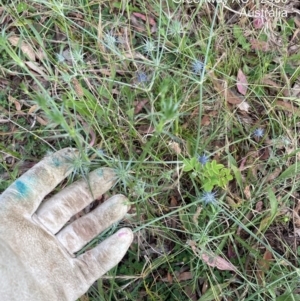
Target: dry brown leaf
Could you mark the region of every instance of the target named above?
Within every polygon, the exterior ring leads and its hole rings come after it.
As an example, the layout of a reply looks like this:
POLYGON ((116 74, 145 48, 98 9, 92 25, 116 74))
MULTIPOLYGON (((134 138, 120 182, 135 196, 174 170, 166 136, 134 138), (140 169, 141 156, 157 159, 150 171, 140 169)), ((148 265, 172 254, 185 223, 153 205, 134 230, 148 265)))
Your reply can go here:
MULTIPOLYGON (((210 124, 210 117, 213 117, 217 115, 218 113, 218 111, 211 111, 206 114, 208 115, 203 116, 202 120, 201 121, 201 125, 206 126, 210 124)), ((197 116, 199 111, 199 107, 196 107, 193 111, 189 117, 188 121, 183 125, 183 128, 187 128, 189 124, 189 121, 195 118, 195 116, 197 116)))
POLYGON ((181 154, 181 149, 178 143, 173 141, 174 142, 170 142, 169 145, 170 149, 176 153, 177 155, 181 154))
POLYGON ((212 111, 211 111, 207 114, 211 117, 214 117, 218 115, 220 113, 218 111, 214 110, 212 111))
POLYGON ((270 261, 272 261, 273 257, 271 252, 268 250, 266 250, 264 254, 263 259, 259 260, 258 263, 258 267, 257 274, 258 282, 259 284, 263 284, 265 273, 269 270, 270 266, 270 261))
POLYGON ((11 122, 10 121, 9 119, 5 119, 1 118, 1 114, 0 116, 0 124, 5 123, 11 122))
POLYGON ((279 100, 278 99, 275 103, 275 105, 287 111, 297 115, 298 116, 300 116, 300 109, 293 106, 293 104, 279 100))
MULTIPOLYGON (((221 80, 220 80, 215 77, 213 72, 211 72, 210 75, 210 77, 214 85, 215 90, 223 95, 226 101, 231 104, 235 104, 234 105, 242 103, 244 100, 244 99, 240 97, 234 92, 230 89, 228 88, 224 88, 222 84, 221 85, 221 80)), ((227 84, 224 80, 225 84, 226 87, 227 85, 227 84)))
POLYGON ((208 280, 204 278, 205 279, 203 285, 202 286, 201 293, 204 294, 209 288, 209 284, 208 280))
POLYGON ((82 301, 89 301, 90 300, 88 296, 89 295, 85 295, 81 296, 79 300, 82 301))
POLYGON ((207 115, 203 116, 203 117, 201 121, 201 125, 206 126, 208 126, 210 123, 210 117, 207 115))
POLYGON ((170 207, 176 207, 178 204, 177 198, 175 196, 171 196, 170 207))
POLYGON ((250 42, 253 50, 258 50, 266 52, 269 51, 269 45, 268 43, 264 41, 260 41, 255 39, 251 39, 250 42))
POLYGON ((259 159, 261 160, 265 160, 269 159, 270 155, 270 151, 269 147, 264 147, 264 148, 259 150, 259 157, 260 155, 259 159))
POLYGON ((298 203, 296 207, 294 208, 292 213, 293 215, 292 214, 293 218, 293 224, 295 229, 298 228, 300 228, 300 214, 299 216, 300 212, 299 213, 300 209, 300 201, 298 201, 298 203))
POLYGON ((196 256, 200 258, 208 265, 212 267, 216 267, 217 269, 222 270, 236 271, 236 267, 230 262, 215 254, 200 250, 196 247, 196 242, 192 240, 190 240, 186 243, 192 248, 193 252, 196 256))
POLYGON ((45 78, 47 78, 47 75, 45 73, 45 69, 37 64, 37 63, 32 62, 28 61, 24 63, 31 69, 37 73, 41 75, 45 78))
POLYGON ((237 108, 241 110, 242 111, 244 111, 248 113, 249 111, 250 106, 247 101, 243 101, 243 102, 237 105, 237 108))
POLYGON ((152 33, 156 32, 157 28, 156 22, 155 22, 154 18, 151 17, 147 15, 142 14, 138 12, 135 12, 131 14, 130 19, 133 25, 137 26, 137 28, 136 29, 141 32, 145 31, 147 30, 146 26, 139 21, 138 19, 142 20, 151 26, 151 30, 150 28, 151 33, 152 33))
POLYGON ((134 52, 126 53, 124 55, 125 57, 131 59, 140 59, 140 60, 149 62, 149 59, 148 59, 140 53, 133 51, 134 52))
POLYGON ((299 238, 300 236, 300 228, 294 228, 294 235, 298 236, 299 238))
POLYGON ((208 265, 212 267, 215 267, 220 270, 236 271, 236 269, 234 265, 230 262, 217 255, 213 254, 210 254, 206 252, 203 252, 201 255, 202 260, 208 265))
POLYGON ((184 272, 180 273, 177 277, 177 279, 180 283, 180 281, 184 281, 188 280, 193 279, 193 276, 191 272, 184 272))
POLYGON ((102 74, 107 76, 111 76, 111 70, 104 68, 97 70, 98 71, 102 74))
POLYGON ((227 254, 228 258, 234 258, 238 255, 237 254, 231 243, 229 243, 228 248, 227 254))
MULTIPOLYGON (((186 296, 187 296, 186 300, 193 301, 197 301, 198 299, 197 294, 194 288, 194 285, 185 285, 182 287, 184 291, 186 296)), ((229 299, 228 301, 230 301, 229 299)))
POLYGON ((194 215, 193 215, 192 219, 194 223, 194 224, 198 226, 198 219, 202 210, 202 207, 197 207, 197 209, 194 215))
POLYGON ((20 47, 22 51, 31 61, 35 61, 36 60, 36 56, 34 50, 31 45, 19 39, 21 39, 21 38, 17 36, 12 36, 8 38, 9 42, 14 46, 16 46, 20 47))
POLYGON ((298 83, 295 83, 291 90, 291 96, 295 97, 300 98, 300 80, 298 85, 298 83))
POLYGON ((45 120, 39 116, 36 116, 36 119, 40 124, 45 126, 48 125, 48 121, 46 120, 45 120))
POLYGON ((240 171, 242 171, 246 168, 245 165, 245 164, 247 160, 247 156, 243 158, 242 158, 239 168, 240 171))
POLYGON ((263 202, 262 201, 258 201, 255 206, 255 210, 258 212, 262 212, 263 208, 263 202))
MULTIPOLYGON (((248 224, 249 222, 250 221, 251 221, 253 217, 253 213, 252 212, 248 212, 244 218, 243 217, 242 224, 248 224)), ((238 228, 236 234, 241 237, 242 237, 242 236, 245 231, 244 231, 242 226, 238 226, 238 228)))
POLYGON ((298 28, 300 28, 300 19, 296 17, 295 16, 294 21, 295 23, 298 28))
POLYGON ((270 182, 274 180, 279 176, 281 172, 281 168, 277 167, 279 168, 275 168, 275 169, 272 173, 267 176, 266 181, 266 182, 270 182))
POLYGON ((128 31, 129 31, 127 26, 126 26, 122 28, 122 32, 119 35, 118 39, 120 42, 120 47, 127 51, 131 51, 131 44, 129 35, 128 31))
POLYGON ((148 99, 142 99, 142 100, 134 102, 135 109, 134 110, 134 114, 138 114, 144 107, 148 102, 148 99))
POLYGON ((38 105, 34 105, 29 109, 28 114, 32 114, 34 111, 38 109, 38 105))
POLYGON ((299 40, 300 34, 300 28, 297 28, 294 32, 294 33, 290 41, 290 43, 290 44, 294 44, 292 43, 291 42, 293 42, 295 39, 295 43, 296 45, 293 45, 290 47, 289 48, 290 51, 294 49, 297 49, 297 42, 299 40))
POLYGON ((36 57, 40 60, 43 60, 47 58, 47 55, 45 51, 40 47, 36 53, 36 57))
POLYGON ((168 271, 167 276, 168 283, 172 284, 173 282, 173 278, 170 272, 169 273, 168 271))
POLYGON ((244 190, 244 193, 247 200, 250 200, 251 198, 251 194, 250 187, 251 186, 247 185, 244 190))
POLYGON ((154 18, 147 16, 137 12, 135 12, 131 14, 133 15, 137 18, 139 18, 153 26, 157 25, 156 24, 155 20, 154 19, 154 18))
POLYGON ((73 56, 70 48, 65 49, 62 53, 63 58, 64 57, 66 61, 71 62, 73 61, 73 56))
POLYGON ((150 125, 144 124, 145 125, 140 125, 138 128, 138 132, 141 134, 150 134, 154 132, 155 130, 155 128, 154 127, 150 125))
POLYGON ((233 209, 237 208, 238 206, 239 208, 239 204, 236 203, 234 199, 228 196, 226 196, 225 199, 226 199, 226 203, 233 209))
POLYGON ((268 86, 270 87, 268 88, 274 88, 276 91, 280 89, 280 86, 275 82, 269 78, 268 77, 264 77, 262 80, 262 83, 268 86))
POLYGON ((248 84, 247 79, 245 75, 242 71, 241 69, 238 70, 237 79, 237 89, 242 95, 246 95, 248 87, 248 84))
POLYGON ((82 97, 84 94, 82 87, 79 81, 75 78, 73 78, 72 81, 72 83, 74 87, 74 89, 78 97, 82 97))
POLYGON ((14 103, 15 106, 17 111, 21 111, 21 107, 22 107, 20 103, 15 99, 17 98, 15 98, 10 95, 9 94, 8 99, 9 101, 14 103))
POLYGON ((5 114, 5 116, 9 116, 9 111, 5 109, 5 108, 0 105, 0 112, 5 114))
POLYGON ((135 30, 139 32, 145 32, 146 30, 146 29, 145 25, 132 14, 130 16, 130 22, 134 27, 135 30))
POLYGON ((117 89, 112 89, 111 92, 113 95, 120 95, 120 91, 117 89))
POLYGON ((256 15, 257 14, 254 19, 253 22, 253 26, 255 29, 259 29, 263 28, 265 23, 266 23, 267 20, 263 13, 263 11, 258 11, 258 15, 256 11, 256 15))
POLYGON ((228 103, 233 104, 237 104, 235 105, 241 104, 244 100, 244 99, 240 97, 234 92, 230 89, 228 89, 225 93, 225 99, 228 103))

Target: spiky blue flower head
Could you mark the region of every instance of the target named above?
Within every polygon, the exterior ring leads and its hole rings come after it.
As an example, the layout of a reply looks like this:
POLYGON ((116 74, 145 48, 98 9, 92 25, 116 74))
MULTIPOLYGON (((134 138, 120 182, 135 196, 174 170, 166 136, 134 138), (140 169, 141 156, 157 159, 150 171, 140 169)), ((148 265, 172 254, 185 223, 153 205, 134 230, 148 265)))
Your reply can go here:
POLYGON ((264 135, 264 129, 262 128, 258 128, 253 132, 253 136, 256 138, 258 138, 258 139, 263 137, 264 135))
POLYGON ((144 41, 143 50, 144 53, 148 54, 148 55, 152 53, 156 50, 156 46, 154 42, 150 40, 149 41, 148 39, 144 41))
POLYGON ((65 61, 65 59, 63 55, 58 53, 56 53, 56 57, 58 62, 60 63, 65 61))
POLYGON ((146 73, 142 72, 137 72, 136 77, 138 83, 146 83, 148 81, 148 77, 147 77, 146 73))
POLYGON ((183 31, 183 27, 181 22, 176 20, 175 20, 170 23, 170 26, 167 33, 173 36, 181 34, 183 31))
POLYGON ((199 60, 195 60, 192 64, 192 69, 193 73, 198 74, 200 74, 202 71, 204 67, 204 64, 199 60))
POLYGON ((104 38, 103 37, 104 42, 108 48, 113 48, 113 50, 116 46, 117 42, 117 38, 111 33, 105 33, 104 38))
POLYGON ((203 154, 201 155, 199 155, 198 158, 198 162, 199 162, 203 165, 204 165, 209 161, 209 157, 207 155, 203 154))
POLYGON ((210 204, 215 204, 217 201, 216 196, 216 192, 204 192, 202 196, 201 201, 204 202, 205 205, 210 204))
POLYGON ((106 151, 102 149, 98 148, 100 149, 97 149, 97 154, 101 156, 105 156, 106 155, 106 151))

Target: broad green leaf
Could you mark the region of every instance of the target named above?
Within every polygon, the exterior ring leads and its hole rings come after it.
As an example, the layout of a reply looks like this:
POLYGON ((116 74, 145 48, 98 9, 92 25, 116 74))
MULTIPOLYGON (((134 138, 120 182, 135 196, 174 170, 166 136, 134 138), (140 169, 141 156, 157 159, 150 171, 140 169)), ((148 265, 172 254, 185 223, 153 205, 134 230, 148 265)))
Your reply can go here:
POLYGON ((231 164, 231 170, 233 171, 235 179, 236 180, 241 191, 243 191, 244 187, 240 170, 235 166, 237 165, 231 164))
POLYGON ((201 165, 198 161, 196 165, 194 168, 195 171, 199 173, 202 172, 201 169, 202 166, 201 165))
POLYGON ((213 191, 212 190, 214 186, 211 182, 207 182, 203 184, 203 189, 207 192, 213 191))
POLYGON ((215 171, 214 173, 213 169, 209 169, 206 171, 207 177, 211 177, 215 176, 215 171))
POLYGON ((287 293, 285 294, 284 294, 276 298, 276 301, 300 301, 300 295, 298 294, 287 293))
POLYGON ((183 162, 183 171, 187 172, 193 169, 192 165, 191 164, 189 159, 184 159, 183 162))
POLYGON ((227 283, 219 284, 215 285, 210 288, 206 291, 204 295, 202 295, 200 299, 197 300, 199 301, 207 301, 220 300, 220 296, 222 292, 222 290, 229 286, 230 284, 230 282, 225 282, 227 283))
POLYGON ((187 171, 186 172, 193 170, 198 162, 197 163, 197 159, 193 157, 194 158, 189 159, 185 159, 183 160, 184 166, 183 171, 187 171))
POLYGON ((211 163, 211 167, 215 173, 219 173, 219 169, 220 170, 225 167, 224 166, 223 164, 217 164, 216 160, 213 160, 211 163))
POLYGON ((190 217, 191 215, 185 210, 181 210, 179 213, 179 218, 181 222, 181 223, 185 230, 193 233, 197 230, 194 222, 191 222, 190 217))
POLYGON ((228 182, 229 181, 233 180, 233 177, 230 173, 227 177, 228 182))
POLYGON ((272 219, 277 215, 278 209, 278 203, 275 195, 273 191, 269 187, 268 191, 268 195, 270 202, 271 215, 271 219, 272 219))
POLYGON ((21 157, 19 153, 14 151, 7 148, 1 143, 0 146, 0 150, 4 153, 8 154, 13 157, 19 159, 21 159, 21 157))
POLYGON ((296 163, 290 166, 283 172, 280 175, 277 179, 278 181, 282 181, 293 177, 296 176, 294 175, 300 172, 300 163, 299 165, 297 161, 296 163))

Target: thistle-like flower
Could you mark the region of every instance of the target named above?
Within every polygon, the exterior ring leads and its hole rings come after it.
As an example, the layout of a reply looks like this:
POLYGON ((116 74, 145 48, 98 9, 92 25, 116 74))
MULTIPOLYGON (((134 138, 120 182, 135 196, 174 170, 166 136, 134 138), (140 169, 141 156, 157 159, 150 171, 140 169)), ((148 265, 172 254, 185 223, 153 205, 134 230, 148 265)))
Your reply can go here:
POLYGON ((192 69, 193 73, 197 74, 201 74, 202 71, 204 67, 204 64, 199 60, 195 60, 192 64, 192 69))
POLYGON ((117 42, 117 40, 115 36, 110 33, 105 33, 104 38, 103 37, 104 42, 108 48, 115 49, 117 42))
POLYGON ((148 80, 148 78, 145 72, 137 72, 136 76, 137 82, 142 84, 147 82, 148 80))
POLYGON ((201 155, 199 155, 198 158, 198 162, 199 162, 203 165, 204 165, 209 161, 209 157, 207 155, 203 154, 201 155))
POLYGON ((264 135, 264 129, 262 128, 257 128, 253 133, 253 135, 254 137, 259 139, 263 137, 264 135))
POLYGON ((106 151, 102 149, 99 148, 96 150, 98 155, 101 156, 105 156, 106 155, 106 151))
POLYGON ((154 42, 150 40, 145 40, 144 43, 143 48, 143 52, 147 54, 148 55, 152 54, 156 49, 156 46, 154 42))
POLYGON ((58 63, 61 63, 65 61, 65 59, 63 55, 59 53, 56 53, 56 56, 58 63))
POLYGON ((168 34, 173 36, 178 35, 180 35, 183 31, 183 27, 180 21, 174 20, 174 21, 170 23, 170 26, 168 30, 168 34))
POLYGON ((84 54, 82 50, 83 49, 74 49, 72 53, 73 57, 75 62, 80 63, 84 63, 84 54))
POLYGON ((202 196, 201 201, 204 202, 205 205, 210 204, 215 204, 217 201, 216 196, 216 192, 204 192, 202 196))

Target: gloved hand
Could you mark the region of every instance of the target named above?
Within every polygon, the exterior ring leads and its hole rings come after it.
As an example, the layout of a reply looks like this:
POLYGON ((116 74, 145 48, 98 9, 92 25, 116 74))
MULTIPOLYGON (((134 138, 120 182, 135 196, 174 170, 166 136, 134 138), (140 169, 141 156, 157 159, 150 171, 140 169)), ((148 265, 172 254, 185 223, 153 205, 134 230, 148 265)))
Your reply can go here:
POLYGON ((127 211, 126 198, 122 195, 115 195, 93 211, 62 228, 70 218, 108 190, 117 180, 112 169, 104 168, 91 172, 88 177, 88 181, 82 180, 75 182, 49 198, 41 204, 42 200, 72 171, 72 162, 78 154, 75 150, 68 148, 59 151, 45 158, 13 183, 0 197, 0 300, 5 301, 44 301, 75 300, 87 291, 92 283, 117 264, 125 254, 133 239, 132 231, 127 228, 123 228, 94 248, 77 257, 73 254, 106 228, 123 218, 127 211))

